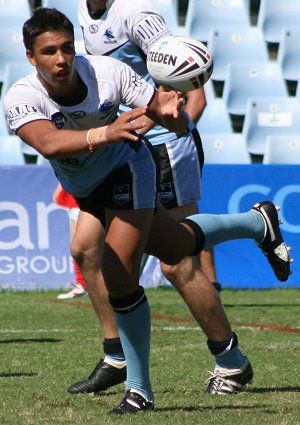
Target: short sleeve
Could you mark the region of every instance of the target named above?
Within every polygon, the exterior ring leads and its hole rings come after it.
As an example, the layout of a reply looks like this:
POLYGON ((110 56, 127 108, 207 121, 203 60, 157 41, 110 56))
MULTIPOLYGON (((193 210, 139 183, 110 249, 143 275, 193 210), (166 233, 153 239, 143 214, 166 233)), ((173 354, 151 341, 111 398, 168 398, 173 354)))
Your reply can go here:
POLYGON ((8 124, 10 129, 15 132, 21 127, 26 124, 32 121, 39 120, 48 120, 49 118, 42 110, 40 106, 40 95, 37 90, 25 85, 19 84, 14 84, 9 90, 6 95, 4 99, 4 106, 8 124))

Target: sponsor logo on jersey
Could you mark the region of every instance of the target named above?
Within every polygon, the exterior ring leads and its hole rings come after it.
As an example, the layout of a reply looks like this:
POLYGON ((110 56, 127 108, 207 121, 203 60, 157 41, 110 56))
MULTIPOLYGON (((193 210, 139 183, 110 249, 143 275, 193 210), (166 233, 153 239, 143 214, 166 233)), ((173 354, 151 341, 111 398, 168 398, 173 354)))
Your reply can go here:
POLYGON ((76 119, 74 120, 84 118, 86 116, 86 112, 84 111, 75 111, 73 112, 68 114, 68 116, 72 119, 76 119))
POLYGON ((112 103, 109 99, 106 99, 102 104, 101 102, 98 108, 99 113, 101 113, 109 111, 113 109, 115 105, 116 104, 112 103))
POLYGON ((115 185, 114 188, 114 192, 113 199, 116 204, 121 205, 122 205, 131 201, 133 199, 132 198, 128 184, 122 184, 118 185, 115 185))
POLYGON ((118 42, 113 34, 113 30, 112 32, 111 28, 107 28, 103 34, 105 38, 104 43, 107 44, 115 44, 118 42))
POLYGON ((66 123, 66 119, 64 115, 60 112, 57 112, 53 114, 51 118, 52 123, 59 129, 63 128, 63 127, 66 123))
POLYGON ((96 34, 98 32, 99 28, 96 24, 93 24, 89 26, 89 32, 92 34, 96 34))

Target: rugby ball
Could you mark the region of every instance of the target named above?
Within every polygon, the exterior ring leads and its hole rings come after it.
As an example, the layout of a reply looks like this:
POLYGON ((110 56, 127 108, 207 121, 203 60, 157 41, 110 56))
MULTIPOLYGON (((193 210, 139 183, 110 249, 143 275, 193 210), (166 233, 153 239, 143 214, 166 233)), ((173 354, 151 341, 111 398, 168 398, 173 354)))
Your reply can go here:
POLYGON ((150 48, 147 55, 147 68, 150 75, 157 84, 169 87, 176 90, 185 92, 197 89, 205 84, 209 79, 213 70, 213 59, 206 46, 201 42, 188 37, 176 36, 170 36, 157 40, 150 48))

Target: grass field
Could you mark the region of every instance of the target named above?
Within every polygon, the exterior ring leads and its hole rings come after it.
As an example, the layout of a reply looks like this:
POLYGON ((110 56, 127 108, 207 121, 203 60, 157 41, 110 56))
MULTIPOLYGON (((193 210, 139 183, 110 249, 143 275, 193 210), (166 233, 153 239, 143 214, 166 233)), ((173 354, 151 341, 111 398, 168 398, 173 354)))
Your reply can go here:
POLYGON ((175 291, 171 289, 162 288, 147 290, 152 314, 151 378, 156 399, 156 412, 124 417, 109 416, 108 411, 120 402, 123 395, 123 385, 119 386, 98 396, 84 395, 71 396, 66 390, 67 386, 89 374, 102 355, 102 337, 88 298, 66 301, 57 301, 57 292, 0 292, 1 325, 0 330, 0 424, 20 425, 25 424, 76 424, 105 425, 123 423, 176 425, 209 424, 249 425, 253 424, 292 425, 300 424, 300 289, 280 289, 256 291, 241 291, 223 290, 222 298, 233 328, 237 332, 242 350, 250 358, 255 374, 253 383, 246 392, 228 396, 212 396, 205 393, 205 381, 214 366, 213 358, 208 352, 205 335, 197 327, 190 314, 175 291))

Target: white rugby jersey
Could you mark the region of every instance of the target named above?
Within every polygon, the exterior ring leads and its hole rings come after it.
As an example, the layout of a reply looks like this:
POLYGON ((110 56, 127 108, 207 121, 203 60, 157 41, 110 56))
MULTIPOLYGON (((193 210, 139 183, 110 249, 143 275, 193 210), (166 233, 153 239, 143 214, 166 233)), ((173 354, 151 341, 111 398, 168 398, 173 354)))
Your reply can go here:
MULTIPOLYGON (((106 10, 100 19, 92 19, 89 14, 87 9, 86 0, 80 0, 78 11, 78 18, 84 34, 85 47, 88 53, 92 55, 107 55, 112 56, 131 66, 137 73, 154 86, 154 82, 148 72, 146 65, 146 56, 148 51, 152 44, 160 38, 171 35, 171 31, 167 27, 162 17, 149 0, 108 0, 106 3, 106 10)), ((174 140, 177 138, 176 134, 170 132, 163 127, 157 125, 147 133, 147 139, 153 144, 159 144, 174 140)))
MULTIPOLYGON (((58 129, 82 130, 109 124, 116 118, 120 102, 131 107, 147 106, 152 98, 155 91, 153 87, 141 78, 129 67, 125 64, 112 58, 101 56, 77 56, 75 60, 75 66, 78 73, 87 86, 88 92, 86 98, 79 104, 72 106, 61 106, 49 97, 47 92, 37 77, 36 71, 15 83, 6 94, 4 104, 10 129, 16 132, 25 124, 37 120, 51 120, 58 129)), ((88 151, 71 155, 67 158, 49 160, 52 166, 64 188, 73 195, 80 197, 85 197, 117 167, 123 165, 135 155, 135 150, 127 143, 116 143, 97 150, 92 154, 88 151)))

